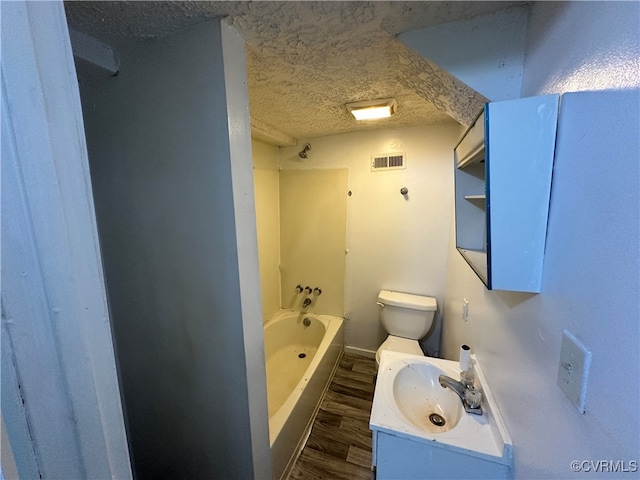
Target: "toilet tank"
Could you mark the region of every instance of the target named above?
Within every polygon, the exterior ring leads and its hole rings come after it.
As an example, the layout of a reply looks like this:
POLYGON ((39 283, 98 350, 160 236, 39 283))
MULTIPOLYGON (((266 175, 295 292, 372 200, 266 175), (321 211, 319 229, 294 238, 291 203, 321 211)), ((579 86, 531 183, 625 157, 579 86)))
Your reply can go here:
POLYGON ((378 297, 379 313, 381 322, 386 331, 391 335, 417 340, 423 338, 431 328, 437 306, 436 298, 386 290, 381 290, 378 297))

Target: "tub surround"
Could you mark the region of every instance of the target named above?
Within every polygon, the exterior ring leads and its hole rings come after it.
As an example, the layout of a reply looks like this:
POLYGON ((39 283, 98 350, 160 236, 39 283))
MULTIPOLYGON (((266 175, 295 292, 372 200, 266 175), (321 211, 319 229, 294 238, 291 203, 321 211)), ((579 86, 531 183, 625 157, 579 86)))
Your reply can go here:
MULTIPOLYGON (((347 211, 348 169, 325 169, 280 171, 280 242, 281 306, 287 308, 343 317, 344 313, 346 229, 347 221, 347 211), (312 282, 301 284, 312 288, 322 285, 322 295, 316 296, 311 293, 300 295, 296 290, 296 286, 302 282, 312 282), (302 306, 306 297, 312 300, 310 305, 302 306)), ((295 156, 300 160, 297 151, 295 156)))

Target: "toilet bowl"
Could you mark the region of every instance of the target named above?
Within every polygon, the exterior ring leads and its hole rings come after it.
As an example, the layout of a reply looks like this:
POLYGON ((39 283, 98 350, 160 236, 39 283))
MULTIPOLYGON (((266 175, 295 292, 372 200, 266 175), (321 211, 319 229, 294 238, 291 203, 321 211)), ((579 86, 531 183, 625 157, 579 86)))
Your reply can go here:
POLYGON ((424 355, 418 340, 426 336, 431 328, 437 307, 436 298, 386 290, 381 290, 378 296, 379 316, 384 329, 389 335, 376 352, 376 360, 379 366, 381 353, 386 350, 420 355, 424 355))

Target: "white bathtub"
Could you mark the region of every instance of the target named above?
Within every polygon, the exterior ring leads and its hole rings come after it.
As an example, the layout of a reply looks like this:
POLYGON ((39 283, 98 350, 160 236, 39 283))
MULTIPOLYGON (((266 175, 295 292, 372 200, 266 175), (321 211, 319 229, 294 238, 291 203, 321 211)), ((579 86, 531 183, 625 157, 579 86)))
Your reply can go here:
POLYGON ((342 318, 324 315, 306 314, 287 310, 281 312, 267 322, 264 327, 266 369, 269 411, 269 424, 271 453, 274 478, 279 478, 289 471, 296 454, 301 447, 311 426, 311 421, 342 353, 344 337, 342 318), (304 326, 304 318, 311 320, 309 326, 304 326))

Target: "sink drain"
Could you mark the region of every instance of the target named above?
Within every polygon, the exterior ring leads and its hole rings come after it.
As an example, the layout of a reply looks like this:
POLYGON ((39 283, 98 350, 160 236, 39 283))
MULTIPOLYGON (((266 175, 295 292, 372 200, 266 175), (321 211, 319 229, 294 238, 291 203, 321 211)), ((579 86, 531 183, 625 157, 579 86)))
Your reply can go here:
POLYGON ((433 413, 429 415, 429 419, 433 425, 440 427, 444 426, 446 422, 444 418, 440 415, 435 413, 433 413))
POLYGON ((306 354, 305 353, 301 353, 297 355, 299 356, 298 357, 302 359, 306 357, 306 354))

